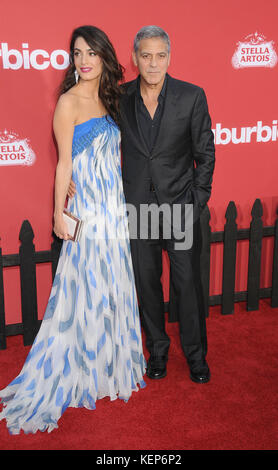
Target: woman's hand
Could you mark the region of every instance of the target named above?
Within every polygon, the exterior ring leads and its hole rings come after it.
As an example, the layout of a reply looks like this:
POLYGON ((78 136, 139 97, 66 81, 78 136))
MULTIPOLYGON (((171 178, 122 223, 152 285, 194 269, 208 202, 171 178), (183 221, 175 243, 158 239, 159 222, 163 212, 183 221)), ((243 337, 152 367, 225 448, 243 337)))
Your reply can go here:
POLYGON ((66 223, 64 220, 63 215, 58 215, 54 216, 54 226, 53 230, 57 237, 61 238, 62 239, 67 240, 70 238, 68 232, 68 228, 66 223))

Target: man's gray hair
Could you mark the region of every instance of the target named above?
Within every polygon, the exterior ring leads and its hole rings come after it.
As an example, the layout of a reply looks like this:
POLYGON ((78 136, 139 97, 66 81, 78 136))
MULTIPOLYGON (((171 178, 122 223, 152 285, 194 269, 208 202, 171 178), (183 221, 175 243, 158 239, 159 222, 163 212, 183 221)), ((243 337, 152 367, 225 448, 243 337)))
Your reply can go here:
POLYGON ((134 40, 134 48, 135 54, 138 50, 140 41, 143 39, 146 39, 158 37, 162 39, 167 43, 168 49, 168 54, 170 51, 170 40, 168 35, 166 31, 159 27, 154 25, 149 25, 151 26, 145 26, 140 29, 137 33, 134 40))

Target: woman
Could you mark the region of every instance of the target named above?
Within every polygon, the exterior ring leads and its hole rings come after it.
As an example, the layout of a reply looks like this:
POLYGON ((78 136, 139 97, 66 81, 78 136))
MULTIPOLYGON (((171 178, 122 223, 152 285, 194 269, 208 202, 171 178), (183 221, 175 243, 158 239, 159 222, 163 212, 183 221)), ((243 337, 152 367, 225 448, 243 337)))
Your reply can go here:
POLYGON ((73 31, 70 46, 70 65, 61 89, 61 94, 56 107, 53 125, 59 152, 55 183, 54 233, 64 240, 49 300, 41 327, 20 374, 0 394, 5 407, 0 415, 0 419, 6 418, 10 433, 18 434, 22 428, 25 432, 50 431, 57 427, 57 422, 67 407, 83 407, 94 409, 96 400, 106 396, 113 400, 119 397, 127 401, 134 390, 138 390, 137 384, 144 388, 145 360, 143 356, 139 316, 130 252, 128 229, 122 185, 120 159, 120 133, 117 124, 119 117, 119 82, 122 78, 122 69, 117 60, 113 47, 104 32, 93 26, 83 26, 73 31), (67 226, 63 218, 63 210, 71 177, 77 186, 76 194, 68 203, 67 209, 84 222, 80 240, 76 242, 70 241, 67 226))

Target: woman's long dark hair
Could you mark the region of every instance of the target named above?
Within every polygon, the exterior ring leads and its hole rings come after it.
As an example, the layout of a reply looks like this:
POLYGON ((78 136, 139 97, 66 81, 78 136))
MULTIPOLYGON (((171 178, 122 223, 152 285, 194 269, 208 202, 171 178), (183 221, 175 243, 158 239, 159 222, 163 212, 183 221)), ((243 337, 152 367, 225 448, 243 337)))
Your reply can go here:
POLYGON ((70 42, 70 64, 63 81, 60 87, 59 94, 63 94, 76 84, 74 72, 75 72, 74 57, 74 45, 77 38, 82 37, 96 54, 102 59, 103 69, 100 81, 99 92, 99 96, 108 113, 114 120, 119 125, 119 100, 121 93, 120 83, 123 81, 124 75, 124 69, 119 63, 114 48, 106 34, 101 30, 94 26, 86 25, 77 28, 73 31, 70 42))

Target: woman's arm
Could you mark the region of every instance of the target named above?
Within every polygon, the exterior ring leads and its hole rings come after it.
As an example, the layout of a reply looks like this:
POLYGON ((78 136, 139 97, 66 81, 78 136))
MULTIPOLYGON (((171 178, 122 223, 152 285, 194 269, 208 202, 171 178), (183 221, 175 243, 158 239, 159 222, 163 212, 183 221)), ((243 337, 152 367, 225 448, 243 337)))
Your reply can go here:
POLYGON ((54 231, 57 236, 66 240, 68 239, 68 235, 67 226, 63 218, 63 210, 72 173, 72 142, 74 129, 75 113, 72 98, 68 95, 62 95, 59 99, 55 110, 53 122, 53 127, 58 147, 58 151, 59 157, 56 169, 55 184, 55 196, 54 219, 54 231))

